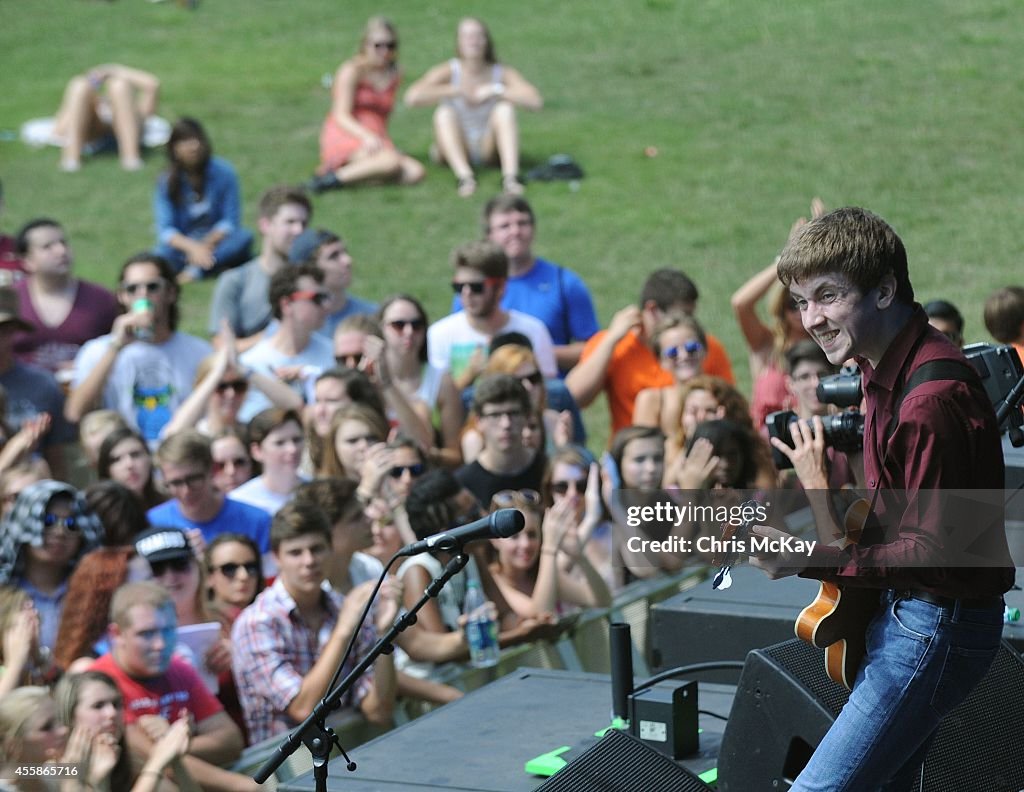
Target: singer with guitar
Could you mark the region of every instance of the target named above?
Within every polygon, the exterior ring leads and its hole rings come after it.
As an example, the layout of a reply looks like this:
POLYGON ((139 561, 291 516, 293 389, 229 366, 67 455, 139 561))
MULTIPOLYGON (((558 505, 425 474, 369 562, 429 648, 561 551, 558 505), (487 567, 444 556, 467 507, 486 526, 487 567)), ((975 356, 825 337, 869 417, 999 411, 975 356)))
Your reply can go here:
MULTIPOLYGON (((866 654, 855 676, 849 700, 791 789, 798 791, 908 790, 939 723, 983 677, 997 652, 1001 633, 1002 594, 1013 585, 1014 572, 1007 548, 1000 501, 952 525, 935 496, 954 490, 1002 490, 1004 479, 1002 451, 994 410, 972 367, 946 337, 929 327, 925 313, 915 301, 904 246, 890 225, 864 209, 844 208, 810 222, 787 242, 778 262, 779 277, 799 307, 804 327, 835 366, 855 357, 862 372, 865 401, 864 471, 873 513, 857 545, 845 539, 821 500, 814 510, 819 536, 841 537, 829 544, 820 541, 810 559, 795 554, 751 559, 774 578, 792 574, 833 582, 848 590, 869 590, 878 600, 864 633, 866 654), (984 552, 966 557, 951 548, 965 546, 964 534, 984 552)), ((824 427, 817 417, 810 426, 794 426, 792 447, 773 439, 774 446, 791 458, 806 489, 823 488, 824 427)), ((784 535, 769 526, 753 526, 753 532, 774 538, 784 535)))

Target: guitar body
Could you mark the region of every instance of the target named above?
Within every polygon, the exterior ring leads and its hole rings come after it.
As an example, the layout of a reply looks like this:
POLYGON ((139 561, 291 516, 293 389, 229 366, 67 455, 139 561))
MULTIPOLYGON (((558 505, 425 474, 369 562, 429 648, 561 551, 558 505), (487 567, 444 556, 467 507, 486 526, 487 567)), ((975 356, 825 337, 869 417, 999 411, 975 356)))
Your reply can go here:
POLYGON ((851 689, 866 652, 865 634, 869 622, 879 607, 879 591, 874 589, 844 588, 832 582, 822 581, 816 599, 801 611, 795 623, 796 636, 818 648, 824 649, 826 673, 836 683, 851 689))
MULTIPOLYGON (((797 637, 825 651, 825 667, 829 678, 850 690, 866 652, 866 630, 870 620, 879 607, 880 591, 868 588, 844 588, 833 582, 822 581, 816 599, 801 611, 794 626, 797 637)), ((847 503, 844 520, 846 531, 845 542, 858 543, 871 510, 870 504, 861 497, 847 503)))

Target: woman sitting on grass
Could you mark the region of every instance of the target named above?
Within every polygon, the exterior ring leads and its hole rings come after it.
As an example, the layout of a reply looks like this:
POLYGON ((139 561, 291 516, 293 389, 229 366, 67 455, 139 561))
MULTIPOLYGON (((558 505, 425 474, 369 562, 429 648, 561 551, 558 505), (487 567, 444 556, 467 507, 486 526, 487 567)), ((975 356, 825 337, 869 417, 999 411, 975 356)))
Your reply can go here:
POLYGON ((321 192, 364 181, 390 181, 405 185, 420 182, 426 173, 423 166, 415 159, 398 151, 388 135, 387 127, 401 75, 397 64, 398 36, 394 24, 384 17, 376 16, 369 20, 364 30, 359 52, 340 66, 334 78, 331 110, 322 127, 320 139, 320 164, 317 175, 307 185, 312 192, 321 192))
POLYGON ((543 103, 539 91, 515 69, 497 60, 489 31, 483 21, 467 16, 458 23, 456 41, 456 57, 432 68, 408 89, 404 100, 411 106, 439 105, 433 119, 435 146, 432 152, 451 168, 456 177, 458 195, 463 198, 473 195, 478 187, 472 166, 487 163, 500 164, 503 192, 521 194, 524 189, 519 179, 519 140, 516 107, 539 111, 543 103))

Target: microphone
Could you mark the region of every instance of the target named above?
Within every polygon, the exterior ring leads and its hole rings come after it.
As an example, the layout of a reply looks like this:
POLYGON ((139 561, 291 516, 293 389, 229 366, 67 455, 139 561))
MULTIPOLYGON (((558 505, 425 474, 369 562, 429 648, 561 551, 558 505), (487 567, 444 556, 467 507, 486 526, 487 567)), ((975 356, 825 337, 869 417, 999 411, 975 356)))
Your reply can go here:
POLYGON ((398 556, 411 556, 434 550, 452 551, 471 541, 487 538, 500 538, 509 537, 519 532, 525 526, 525 518, 518 510, 510 508, 500 510, 466 525, 436 534, 406 546, 398 552, 398 556))

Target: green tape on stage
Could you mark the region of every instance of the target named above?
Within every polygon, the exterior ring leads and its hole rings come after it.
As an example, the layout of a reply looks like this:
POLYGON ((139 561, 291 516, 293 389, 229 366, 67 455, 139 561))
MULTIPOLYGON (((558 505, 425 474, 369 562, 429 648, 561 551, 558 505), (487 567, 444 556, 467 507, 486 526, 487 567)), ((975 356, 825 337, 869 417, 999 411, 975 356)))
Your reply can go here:
POLYGON ((570 750, 571 746, 562 746, 562 747, 536 757, 527 761, 524 766, 525 772, 529 774, 546 777, 550 777, 567 765, 567 763, 560 755, 570 750))

